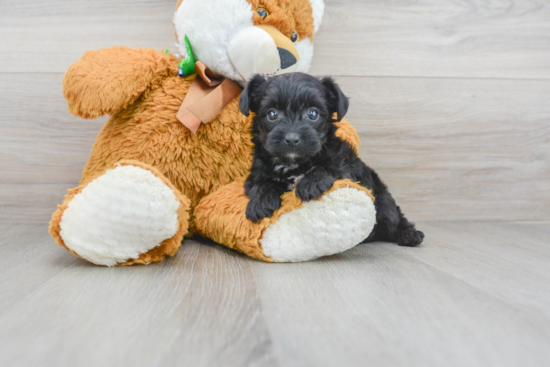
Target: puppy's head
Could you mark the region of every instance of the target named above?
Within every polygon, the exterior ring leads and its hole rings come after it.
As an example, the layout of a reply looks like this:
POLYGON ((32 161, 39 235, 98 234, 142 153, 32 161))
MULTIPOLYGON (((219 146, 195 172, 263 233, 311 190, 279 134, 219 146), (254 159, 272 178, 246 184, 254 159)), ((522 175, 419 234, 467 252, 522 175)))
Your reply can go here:
POLYGON ((254 76, 243 91, 240 98, 240 111, 248 117, 250 111, 256 114, 253 126, 253 132, 268 153, 284 162, 296 162, 307 161, 317 154, 334 130, 333 123, 341 120, 346 113, 349 105, 348 100, 334 81, 329 76, 320 80, 314 77, 301 73, 289 73, 267 79, 259 75, 254 76))

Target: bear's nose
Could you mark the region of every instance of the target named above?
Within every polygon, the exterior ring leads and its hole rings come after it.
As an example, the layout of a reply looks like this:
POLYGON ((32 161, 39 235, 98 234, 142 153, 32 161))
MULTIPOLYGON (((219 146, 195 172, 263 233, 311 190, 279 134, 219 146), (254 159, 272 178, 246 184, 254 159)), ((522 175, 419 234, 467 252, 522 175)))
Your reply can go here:
POLYGON ((300 135, 296 133, 289 133, 285 136, 285 140, 284 140, 287 145, 294 146, 298 145, 301 142, 300 135))
POLYGON ((289 51, 283 48, 279 47, 277 47, 281 62, 281 69, 285 69, 295 64, 296 64, 297 60, 295 56, 289 51))

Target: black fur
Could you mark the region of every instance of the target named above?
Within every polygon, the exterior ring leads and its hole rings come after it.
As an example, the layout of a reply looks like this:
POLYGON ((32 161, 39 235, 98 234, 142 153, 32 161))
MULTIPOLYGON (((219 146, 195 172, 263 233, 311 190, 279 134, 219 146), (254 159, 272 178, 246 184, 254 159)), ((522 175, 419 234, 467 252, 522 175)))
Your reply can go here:
POLYGON ((372 190, 376 198, 377 225, 366 241, 387 240, 405 246, 416 246, 422 242, 425 234, 416 230, 414 225, 405 218, 386 187, 375 171, 363 163, 348 144, 335 136, 335 122, 343 118, 348 108, 348 99, 329 76, 320 80, 303 73, 289 73, 267 79, 259 75, 254 76, 241 94, 240 103, 241 112, 248 116, 250 111, 256 114, 253 124, 254 159, 250 175, 245 184, 245 193, 250 199, 246 213, 247 218, 254 222, 271 215, 281 204, 281 194, 296 187, 296 196, 305 201, 317 199, 339 179, 351 179, 372 190), (318 117, 315 121, 315 113, 312 109, 316 110, 318 117))

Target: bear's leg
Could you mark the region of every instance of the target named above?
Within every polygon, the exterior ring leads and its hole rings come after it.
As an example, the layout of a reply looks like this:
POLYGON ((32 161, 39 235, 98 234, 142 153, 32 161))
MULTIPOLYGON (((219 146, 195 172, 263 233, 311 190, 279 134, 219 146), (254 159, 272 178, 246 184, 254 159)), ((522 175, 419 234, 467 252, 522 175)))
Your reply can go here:
POLYGON ((53 215, 50 224, 50 232, 58 244, 64 247, 74 254, 95 264, 110 266, 120 265, 143 264, 161 260, 167 256, 173 256, 179 248, 184 235, 188 232, 190 200, 181 193, 155 168, 137 161, 121 161, 114 167, 86 180, 78 187, 69 191, 64 202, 53 215))
POLYGON ((297 262, 306 261, 342 252, 362 242, 372 232, 376 219, 376 212, 371 192, 360 185, 347 180, 336 181, 332 188, 327 191, 321 199, 303 202, 292 192, 288 192, 283 195, 281 208, 277 209, 271 218, 262 218, 258 223, 254 223, 246 218, 246 208, 249 200, 244 193, 244 179, 240 179, 203 198, 195 210, 195 225, 199 233, 221 244, 244 253, 252 258, 269 262, 297 262))

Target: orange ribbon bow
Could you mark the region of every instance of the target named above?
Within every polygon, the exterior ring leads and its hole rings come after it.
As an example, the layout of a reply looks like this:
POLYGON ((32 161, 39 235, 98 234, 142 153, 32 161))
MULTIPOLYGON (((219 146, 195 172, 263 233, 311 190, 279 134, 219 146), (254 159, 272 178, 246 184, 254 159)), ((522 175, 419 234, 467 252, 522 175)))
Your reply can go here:
POLYGON ((197 76, 193 82, 176 116, 179 121, 195 134, 202 123, 206 124, 219 115, 224 108, 236 97, 240 94, 242 90, 240 86, 231 80, 211 71, 204 63, 197 61, 195 65, 197 76))

